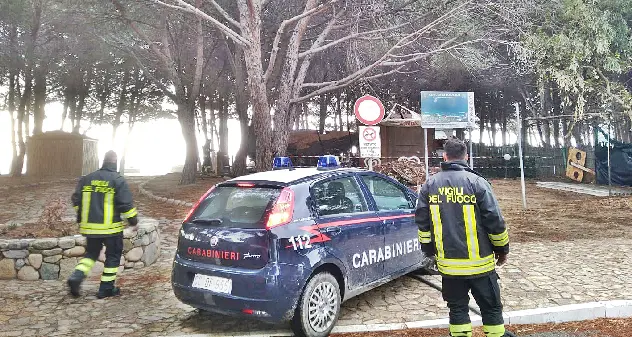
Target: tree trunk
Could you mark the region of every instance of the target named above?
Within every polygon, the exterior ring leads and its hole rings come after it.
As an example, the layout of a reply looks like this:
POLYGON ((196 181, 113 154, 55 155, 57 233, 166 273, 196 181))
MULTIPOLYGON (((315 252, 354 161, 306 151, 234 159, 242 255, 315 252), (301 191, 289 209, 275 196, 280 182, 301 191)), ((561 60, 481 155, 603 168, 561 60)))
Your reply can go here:
POLYGON ((45 117, 46 91, 46 71, 40 67, 37 67, 35 73, 34 96, 34 106, 33 110, 34 122, 33 135, 41 134, 43 131, 43 124, 45 117))
POLYGON ((29 103, 31 97, 32 87, 32 74, 28 69, 25 78, 25 85, 18 110, 17 121, 18 150, 17 157, 13 164, 11 171, 11 176, 21 176, 23 170, 24 160, 26 152, 26 144, 24 134, 24 121, 28 115, 27 106, 29 103))
POLYGON ((244 175, 247 171, 247 164, 246 160, 250 142, 250 132, 248 112, 248 98, 246 90, 246 75, 243 70, 243 49, 237 46, 231 63, 235 77, 235 100, 236 110, 240 123, 241 141, 239 149, 235 156, 235 160, 233 164, 233 175, 237 176, 244 175))
MULTIPOLYGON (((300 19, 295 26, 289 41, 280 83, 279 96, 275 106, 274 126, 273 151, 278 155, 283 155, 286 153, 291 127, 296 117, 297 104, 291 104, 291 100, 298 97, 303 83, 309 67, 311 56, 305 57, 297 76, 297 71, 299 59, 299 54, 301 42, 311 17, 309 15, 300 19)), ((317 0, 306 0, 304 8, 304 13, 316 7, 317 0)))
POLYGON ((196 182, 197 166, 199 157, 198 153, 196 133, 195 131, 194 104, 189 102, 188 104, 182 103, 178 103, 178 119, 185 142, 186 146, 186 156, 181 178, 180 185, 192 184, 196 182))
POLYGON ((11 118, 11 139, 12 157, 12 161, 11 168, 14 165, 18 155, 17 150, 16 132, 15 111, 15 103, 16 97, 19 93, 17 87, 17 83, 15 83, 19 81, 18 75, 18 71, 10 73, 9 86, 8 108, 11 118))
MULTIPOLYGON (((131 73, 129 70, 125 70, 122 81, 119 87, 121 87, 118 100, 117 105, 112 124, 113 128, 112 133, 112 143, 114 144, 116 138, 116 134, 119 127, 121 123, 121 118, 124 112, 125 108, 127 104, 128 86, 129 80, 130 82, 131 73)), ((139 77, 138 69, 135 69, 135 77, 138 83, 138 75, 139 77)))
POLYGON ((69 103, 70 103, 68 95, 68 89, 65 89, 64 92, 64 98, 63 105, 62 116, 61 125, 59 131, 63 130, 65 122, 67 118, 69 109, 69 103))
POLYGON ((93 70, 89 68, 86 72, 86 78, 79 94, 79 98, 76 110, 75 111, 75 124, 72 133, 79 134, 81 123, 82 118, 83 120, 83 110, 85 106, 86 100, 90 92, 93 76, 93 70))
POLYGON ((248 76, 248 83, 253 113, 253 125, 257 146, 255 161, 257 170, 261 171, 270 169, 272 165, 272 160, 274 155, 272 147, 272 132, 270 110, 270 106, 268 100, 267 91, 262 62, 261 38, 262 24, 261 20, 262 4, 260 0, 241 0, 237 2, 239 10, 242 35, 248 39, 250 43, 244 51, 244 59, 248 76))
MULTIPOLYGON (((99 97, 100 105, 98 114, 99 122, 104 122, 104 112, 107 105, 110 94, 111 89, 109 84, 110 78, 110 73, 106 68, 105 73, 100 90, 99 97)), ((124 72, 127 73, 127 71, 124 72)))
POLYGON ((501 126, 502 138, 502 146, 504 147, 508 145, 507 134, 508 136, 507 123, 507 113, 502 113, 502 122, 501 126))
POLYGON ((226 98, 220 96, 218 101, 219 113, 219 151, 224 155, 228 156, 228 120, 229 116, 228 109, 228 103, 226 98))
POLYGON ((341 100, 342 94, 343 93, 339 92, 337 98, 336 108, 336 112, 338 117, 339 129, 337 130, 342 131, 343 131, 343 127, 342 110, 341 100))
POLYGON ((133 130, 134 124, 133 122, 130 122, 126 138, 124 145, 122 154, 119 165, 119 174, 124 176, 125 174, 126 156, 129 146, 131 135, 133 130))
POLYGON ((323 134, 324 132, 325 124, 327 116, 328 108, 328 95, 326 94, 322 94, 321 96, 320 94, 319 105, 319 131, 318 129, 319 134, 323 134))

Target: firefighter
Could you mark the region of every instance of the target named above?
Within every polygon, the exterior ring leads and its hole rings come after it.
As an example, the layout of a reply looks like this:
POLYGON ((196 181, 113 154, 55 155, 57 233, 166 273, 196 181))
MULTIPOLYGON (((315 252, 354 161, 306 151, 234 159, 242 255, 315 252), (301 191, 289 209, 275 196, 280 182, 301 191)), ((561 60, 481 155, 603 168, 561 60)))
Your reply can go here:
POLYGON ((472 336, 472 327, 468 311, 469 295, 470 290, 481 311, 484 331, 487 337, 511 336, 510 332, 505 332, 499 286, 495 265, 500 266, 506 262, 509 249, 508 232, 497 201, 488 182, 468 166, 466 145, 462 141, 453 138, 445 142, 441 171, 428 179, 421 189, 415 215, 421 247, 426 256, 434 256, 438 270, 442 276, 442 295, 449 309, 449 327, 451 337, 472 336))
POLYGON ((123 220, 126 219, 130 226, 136 226, 138 222, 136 209, 133 204, 132 195, 126 181, 117 171, 117 154, 113 151, 107 151, 101 169, 82 177, 79 182, 72 196, 72 201, 77 214, 77 221, 80 225, 80 233, 87 237, 87 245, 85 254, 67 281, 72 296, 78 297, 81 284, 88 274, 98 258, 101 250, 105 245, 105 262, 97 297, 102 298, 119 295, 120 289, 114 285, 123 249, 123 220))

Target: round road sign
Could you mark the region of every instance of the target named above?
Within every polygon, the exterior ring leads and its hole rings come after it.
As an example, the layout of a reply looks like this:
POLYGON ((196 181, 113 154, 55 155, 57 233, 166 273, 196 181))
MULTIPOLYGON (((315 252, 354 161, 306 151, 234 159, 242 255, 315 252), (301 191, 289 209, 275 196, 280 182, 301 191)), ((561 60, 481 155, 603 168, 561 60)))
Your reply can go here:
POLYGON ((363 137, 365 140, 366 141, 371 142, 375 140, 376 138, 376 133, 375 129, 368 127, 363 131, 363 137))
POLYGON ((356 117, 360 122, 366 125, 375 125, 381 122, 385 115, 385 110, 383 105, 380 100, 375 97, 368 95, 366 95, 356 100, 354 110, 356 117))

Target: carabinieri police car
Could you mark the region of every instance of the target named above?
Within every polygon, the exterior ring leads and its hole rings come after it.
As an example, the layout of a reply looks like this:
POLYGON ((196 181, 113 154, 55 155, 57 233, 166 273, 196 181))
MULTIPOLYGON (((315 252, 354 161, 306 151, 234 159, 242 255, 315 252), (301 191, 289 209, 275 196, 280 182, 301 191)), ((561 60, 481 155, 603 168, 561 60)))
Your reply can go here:
POLYGON ((177 252, 173 263, 172 284, 175 295, 180 301, 200 309, 233 316, 248 316, 270 322, 290 321, 293 332, 299 336, 327 336, 333 328, 340 314, 341 302, 422 267, 425 257, 421 251, 414 219, 417 194, 390 177, 370 171, 352 168, 340 168, 336 156, 322 156, 316 168, 293 168, 288 157, 275 157, 272 171, 251 174, 220 183, 209 190, 192 209, 184 221, 179 234, 177 252))

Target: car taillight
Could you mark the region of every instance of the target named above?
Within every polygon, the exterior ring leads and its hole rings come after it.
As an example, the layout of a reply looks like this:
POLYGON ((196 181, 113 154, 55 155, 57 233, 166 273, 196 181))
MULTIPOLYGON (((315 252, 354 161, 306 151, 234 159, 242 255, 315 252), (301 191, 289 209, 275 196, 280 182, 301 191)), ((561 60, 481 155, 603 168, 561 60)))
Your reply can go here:
POLYGON ((213 186, 195 203, 188 213, 184 220, 184 222, 187 222, 193 213, 199 206, 199 205, 215 188, 215 186, 213 186))
POLYGON ((294 192, 290 188, 286 187, 281 192, 275 203, 275 204, 270 213, 267 221, 266 228, 271 228, 289 223, 292 219, 294 206, 294 192))
POLYGON ((237 185, 238 187, 249 188, 255 187, 255 184, 253 183, 237 183, 237 185))

